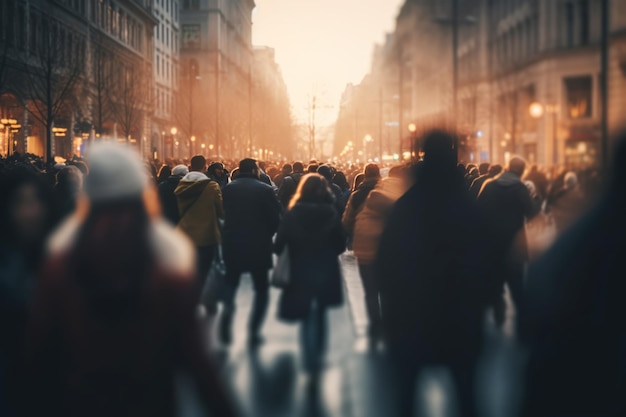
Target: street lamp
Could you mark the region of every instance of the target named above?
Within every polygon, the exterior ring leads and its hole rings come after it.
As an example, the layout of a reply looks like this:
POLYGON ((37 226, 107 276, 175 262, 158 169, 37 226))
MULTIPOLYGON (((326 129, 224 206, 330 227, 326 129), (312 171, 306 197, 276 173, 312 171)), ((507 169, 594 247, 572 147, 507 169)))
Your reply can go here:
POLYGON ((410 156, 412 161, 415 157, 415 149, 416 135, 417 127, 415 123, 411 123, 408 125, 408 129, 411 134, 411 147, 410 145, 411 154, 410 156))
POLYGON ((368 159, 368 144, 371 142, 373 142, 373 139, 371 135, 370 134, 366 134, 363 139, 364 157, 365 161, 369 160, 368 159))
POLYGON ((175 150, 174 152, 176 139, 175 137, 177 133, 177 129, 176 127, 172 127, 170 130, 170 132, 172 136, 172 145, 171 154, 173 159, 175 156, 175 150))
POLYGON ((194 155, 195 151, 195 144, 196 138, 193 134, 190 138, 191 144, 191 152, 192 156, 194 155))
POLYGON ((541 118, 544 114, 552 114, 552 125, 553 133, 552 131, 553 163, 556 166, 558 163, 558 148, 557 125, 557 117, 559 110, 558 105, 552 104, 544 105, 538 102, 532 102, 529 107, 529 112, 530 116, 536 119, 541 118))

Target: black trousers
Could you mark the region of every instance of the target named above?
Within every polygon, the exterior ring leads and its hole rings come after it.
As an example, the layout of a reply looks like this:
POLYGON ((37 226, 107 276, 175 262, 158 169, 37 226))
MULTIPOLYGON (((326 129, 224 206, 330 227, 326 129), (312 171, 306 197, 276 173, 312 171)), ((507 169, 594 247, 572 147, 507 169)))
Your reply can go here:
POLYGON ((376 274, 374 264, 359 264, 358 265, 361 278, 364 289, 365 295, 366 308, 369 320, 369 336, 375 338, 380 337, 382 329, 382 317, 379 296, 379 290, 376 278, 376 274))
POLYGON ((224 310, 221 319, 222 321, 221 326, 231 327, 235 309, 235 299, 242 273, 247 272, 251 273, 255 294, 249 324, 249 330, 251 336, 257 335, 265 319, 269 301, 269 285, 268 270, 262 268, 257 270, 249 271, 238 269, 228 264, 227 266, 224 294, 224 310))

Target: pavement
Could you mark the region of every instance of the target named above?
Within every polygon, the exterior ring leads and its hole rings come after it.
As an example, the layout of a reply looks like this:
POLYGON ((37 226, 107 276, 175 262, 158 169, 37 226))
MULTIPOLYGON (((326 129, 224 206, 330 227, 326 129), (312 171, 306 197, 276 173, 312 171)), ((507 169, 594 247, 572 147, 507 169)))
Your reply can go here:
MULTIPOLYGON (((247 323, 254 292, 249 276, 242 279, 236 300, 237 309, 233 332, 234 342, 228 349, 216 345, 213 330, 207 331, 214 351, 222 365, 223 373, 244 416, 255 417, 378 417, 388 415, 392 403, 390 398, 388 369, 383 353, 369 350, 366 334, 368 321, 364 301, 364 294, 355 258, 349 251, 340 257, 343 274, 346 303, 342 307, 330 310, 328 316, 329 338, 325 366, 318 383, 313 382, 302 372, 298 339, 298 325, 286 324, 277 319, 276 308, 280 292, 272 288, 270 307, 262 332, 266 342, 254 351, 246 347, 247 323)), ((485 338, 487 348, 479 369, 479 402, 481 406, 481 417, 509 417, 515 414, 515 408, 519 402, 518 387, 511 383, 518 375, 522 356, 515 343, 514 326, 514 312, 508 307, 509 314, 503 329, 498 329, 487 319, 485 338)), ((456 417, 454 389, 450 376, 446 369, 434 368, 423 371, 415 395, 419 417, 456 417)), ((202 415, 189 382, 181 378, 179 391, 182 417, 192 417, 202 415)))

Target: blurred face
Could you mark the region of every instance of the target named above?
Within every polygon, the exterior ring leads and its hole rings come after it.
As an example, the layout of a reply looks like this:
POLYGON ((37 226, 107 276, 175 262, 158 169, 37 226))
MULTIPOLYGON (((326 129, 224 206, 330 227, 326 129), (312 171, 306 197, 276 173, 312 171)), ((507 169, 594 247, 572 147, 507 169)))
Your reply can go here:
POLYGON ((24 184, 15 191, 14 197, 9 209, 10 220, 16 233, 16 236, 20 243, 34 243, 43 236, 46 221, 47 211, 38 194, 36 186, 32 184, 24 184))
POLYGON ((223 176, 224 172, 224 170, 223 169, 218 167, 218 168, 215 169, 215 175, 219 177, 223 176))

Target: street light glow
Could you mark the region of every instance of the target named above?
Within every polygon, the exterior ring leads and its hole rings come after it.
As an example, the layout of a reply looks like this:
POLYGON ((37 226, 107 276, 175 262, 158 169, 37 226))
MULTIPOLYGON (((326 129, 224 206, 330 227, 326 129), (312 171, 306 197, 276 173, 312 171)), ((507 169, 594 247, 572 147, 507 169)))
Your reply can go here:
POLYGON ((544 108, 542 104, 537 102, 534 102, 530 104, 529 109, 529 114, 534 118, 539 118, 543 115, 544 111, 544 108))
POLYGON ((176 127, 172 127, 170 131, 170 132, 172 135, 176 135, 177 133, 177 129, 176 127))
POLYGON ((417 128, 416 124, 412 123, 408 125, 408 128, 409 132, 414 133, 416 132, 417 128))

